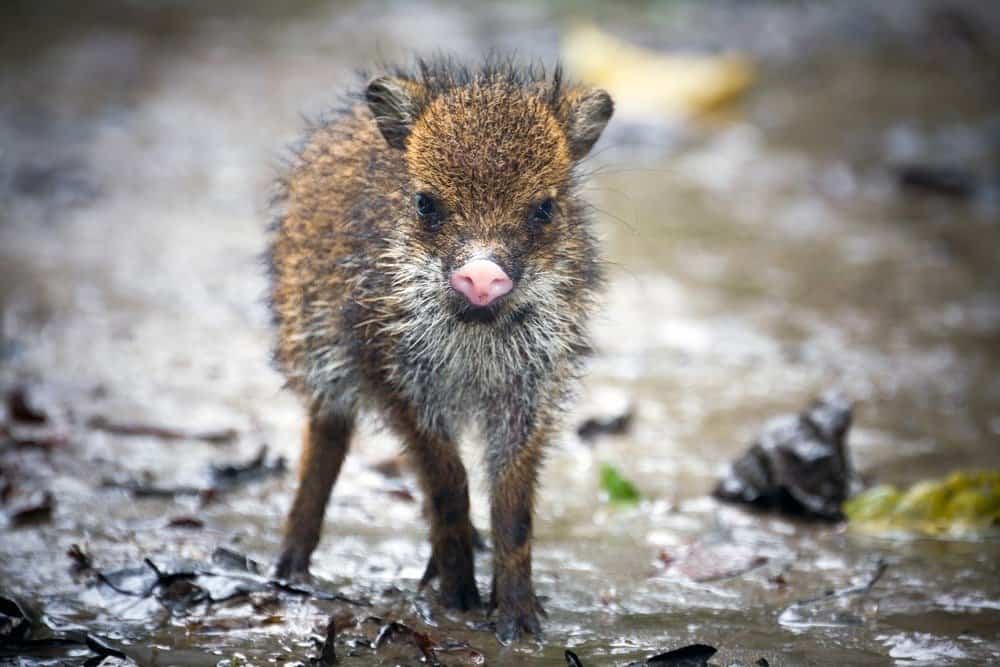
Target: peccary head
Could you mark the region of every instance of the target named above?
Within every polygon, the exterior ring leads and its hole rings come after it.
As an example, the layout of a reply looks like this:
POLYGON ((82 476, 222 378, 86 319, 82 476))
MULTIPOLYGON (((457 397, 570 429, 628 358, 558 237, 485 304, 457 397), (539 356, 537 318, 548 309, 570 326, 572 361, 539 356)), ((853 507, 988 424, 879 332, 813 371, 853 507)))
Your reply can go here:
POLYGON ((411 206, 396 222, 397 233, 387 257, 402 306, 427 315, 445 313, 465 323, 509 322, 528 309, 571 310, 587 302, 597 274, 595 245, 584 219, 584 204, 577 198, 574 168, 588 153, 612 116, 613 104, 607 92, 565 85, 557 68, 551 77, 536 69, 521 69, 509 64, 489 64, 475 71, 446 62, 421 63, 416 74, 401 73, 376 78, 367 86, 365 97, 384 139, 405 160, 407 181, 401 185, 411 206))

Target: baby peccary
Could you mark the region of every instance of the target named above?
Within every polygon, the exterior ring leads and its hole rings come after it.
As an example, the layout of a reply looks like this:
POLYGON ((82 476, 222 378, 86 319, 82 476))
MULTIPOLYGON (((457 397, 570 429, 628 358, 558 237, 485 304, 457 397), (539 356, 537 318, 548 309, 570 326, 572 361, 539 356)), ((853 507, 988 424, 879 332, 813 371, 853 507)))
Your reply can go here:
POLYGON ((496 611, 497 636, 505 642, 540 630, 538 613, 544 613, 533 591, 531 577, 532 515, 538 469, 588 348, 587 322, 600 280, 597 252, 573 169, 592 147, 613 113, 608 93, 565 84, 558 68, 550 77, 537 69, 492 62, 472 70, 438 59, 371 80, 358 103, 311 131, 284 185, 283 209, 270 252, 273 266, 272 301, 278 327, 277 362, 291 386, 310 403, 297 491, 286 525, 277 573, 281 578, 305 573, 319 538, 325 506, 342 464, 359 410, 375 409, 404 442, 427 500, 432 551, 421 586, 437 577, 444 605, 466 610, 481 605, 473 570, 475 531, 469 517, 468 481, 455 440, 468 424, 482 429, 490 493, 494 559, 491 609, 496 611))

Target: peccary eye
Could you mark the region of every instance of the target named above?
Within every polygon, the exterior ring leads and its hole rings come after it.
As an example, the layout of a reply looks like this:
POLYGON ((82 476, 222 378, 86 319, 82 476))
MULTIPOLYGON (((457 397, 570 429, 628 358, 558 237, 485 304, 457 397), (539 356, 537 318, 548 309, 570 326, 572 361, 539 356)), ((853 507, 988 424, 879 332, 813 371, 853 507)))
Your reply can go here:
POLYGON ((436 201, 432 196, 425 193, 417 193, 414 200, 416 211, 418 216, 425 225, 432 229, 436 229, 440 227, 441 221, 441 211, 436 201))
POLYGON ((553 218, 555 210, 555 205, 553 199, 546 199, 535 207, 532 213, 532 221, 536 223, 543 224, 550 222, 553 218))

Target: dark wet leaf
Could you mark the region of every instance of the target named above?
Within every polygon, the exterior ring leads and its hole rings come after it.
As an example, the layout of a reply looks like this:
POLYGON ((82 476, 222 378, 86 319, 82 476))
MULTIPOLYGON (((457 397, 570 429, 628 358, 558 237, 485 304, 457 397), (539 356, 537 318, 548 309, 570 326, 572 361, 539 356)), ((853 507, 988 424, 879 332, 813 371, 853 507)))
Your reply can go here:
POLYGON ((40 405, 37 399, 28 386, 17 386, 10 390, 7 396, 7 409, 9 417, 15 421, 37 424, 43 424, 49 421, 48 412, 40 405))
POLYGON ((268 449, 265 444, 258 451, 257 455, 247 463, 235 464, 213 465, 211 469, 211 474, 214 484, 219 487, 227 488, 251 481, 255 481, 266 477, 283 475, 287 469, 284 457, 279 456, 269 460, 267 456, 268 449))
POLYGON ((622 435, 628 431, 634 418, 634 409, 630 406, 625 412, 616 415, 588 418, 577 427, 577 434, 582 440, 590 441, 601 435, 622 435))
POLYGON ((381 626, 372 645, 376 651, 386 644, 401 641, 412 643, 417 648, 424 659, 428 664, 435 665, 439 664, 434 653, 436 643, 426 634, 418 631, 398 621, 392 621, 381 626))
POLYGON ((818 400, 800 414, 781 416, 770 421, 748 451, 733 464, 729 472, 716 487, 714 495, 721 500, 743 503, 800 516, 829 520, 842 519, 841 504, 861 486, 851 466, 846 440, 852 414, 851 404, 840 394, 830 394, 818 400))
POLYGON ((900 166, 896 170, 897 177, 901 187, 908 190, 957 199, 966 199, 972 197, 977 191, 979 184, 974 174, 966 169, 954 167, 914 164, 900 166))
POLYGON ((135 423, 118 422, 103 416, 95 416, 88 420, 87 425, 94 430, 99 430, 121 436, 151 437, 167 441, 184 440, 196 440, 216 444, 228 444, 237 440, 239 432, 231 428, 209 431, 189 431, 158 425, 135 423))
POLYGON ((168 520, 167 527, 173 528, 192 529, 197 530, 205 527, 204 521, 195 517, 187 516, 177 516, 168 520))
POLYGON ((706 667, 710 658, 717 652, 717 648, 703 644, 693 644, 657 655, 648 659, 645 663, 650 667, 706 667))
POLYGON ((73 543, 67 551, 67 556, 72 560, 71 573, 75 575, 88 575, 96 573, 93 564, 93 560, 90 554, 85 551, 80 545, 73 543))
POLYGON ((148 558, 144 562, 144 567, 133 567, 106 573, 98 572, 97 580, 122 595, 145 598, 154 597, 165 608, 177 615, 185 614, 192 608, 203 603, 224 601, 245 596, 252 592, 266 589, 267 585, 238 578, 199 572, 192 568, 164 572, 148 558))
POLYGON ((12 507, 8 512, 8 517, 12 526, 17 527, 22 527, 51 520, 55 502, 53 494, 49 491, 36 492, 27 500, 12 507))
POLYGON ((156 577, 156 581, 151 590, 161 604, 175 614, 184 614, 190 608, 212 600, 212 596, 202 587, 195 583, 199 575, 192 571, 163 572, 151 559, 147 558, 143 561, 156 577))
POLYGON ((249 572, 221 572, 191 562, 171 570, 163 569, 147 557, 142 566, 125 568, 107 573, 98 571, 96 577, 99 583, 122 595, 144 598, 155 597, 163 606, 176 613, 184 613, 189 608, 205 602, 223 602, 265 591, 277 591, 320 600, 338 601, 357 606, 371 606, 367 600, 359 600, 338 594, 271 579, 249 572))
POLYGON ((254 574, 260 574, 263 570, 260 564, 247 556, 246 555, 224 547, 217 547, 213 552, 211 558, 211 562, 229 570, 254 574))
POLYGON ((268 582, 259 580, 236 577, 223 573, 218 574, 200 573, 197 577, 197 582, 207 595, 209 600, 213 602, 222 602, 247 597, 253 593, 260 593, 269 589, 268 582))
POLYGON ((77 638, 56 636, 42 639, 27 639, 7 644, 0 640, 0 658, 12 657, 17 658, 63 658, 78 654, 84 648, 85 644, 83 637, 77 638))
MULTIPOLYGON (((188 612, 191 608, 213 600, 212 596, 192 579, 186 578, 176 578, 170 581, 160 584, 156 597, 161 604, 175 614, 182 615, 188 612)), ((241 595, 245 593, 241 588, 236 594, 241 595)))
POLYGON ((25 639, 29 636, 32 628, 32 621, 18 601, 5 596, 0 596, 0 646, 25 639))
POLYGON ((328 621, 325 630, 324 638, 321 645, 319 654, 317 657, 310 660, 310 664, 320 667, 327 667, 337 662, 335 651, 336 627, 335 619, 332 615, 328 621))
POLYGON ((185 485, 167 486, 160 486, 149 482, 131 478, 124 479, 104 478, 100 485, 105 488, 120 489, 127 491, 137 498, 174 498, 180 496, 201 496, 205 493, 206 489, 194 486, 185 485))
POLYGON ((10 657, 27 658, 67 658, 71 656, 79 656, 81 649, 85 646, 97 655, 86 660, 83 665, 100 665, 106 659, 112 658, 119 662, 113 663, 134 665, 122 651, 112 646, 108 640, 78 631, 61 632, 48 637, 30 637, 33 631, 44 628, 43 624, 32 619, 41 616, 36 612, 29 614, 23 604, 11 598, 0 596, 0 658, 10 657))
POLYGON ((371 606, 371 602, 365 598, 358 599, 352 598, 336 593, 331 593, 301 585, 297 585, 284 581, 261 578, 271 587, 277 590, 305 597, 323 600, 334 601, 340 601, 351 605, 367 607, 371 606))
MULTIPOLYGON (((142 478, 128 477, 123 478, 107 477, 102 480, 102 487, 122 489, 127 491, 137 498, 173 498, 181 496, 198 496, 203 506, 210 503, 222 493, 231 490, 240 485, 272 476, 282 476, 287 470, 285 459, 280 456, 268 459, 267 447, 263 446, 251 461, 243 463, 216 464, 209 467, 209 475, 212 481, 210 486, 178 485, 158 485, 151 474, 144 474, 142 478)), ((193 518, 192 522, 201 521, 193 518)), ((195 527, 193 524, 185 527, 195 527)))
POLYGON ((158 580, 155 572, 144 566, 123 568, 109 572, 98 571, 96 577, 99 583, 122 595, 137 597, 148 597, 152 595, 158 580))
MULTIPOLYGON (((101 658, 110 657, 121 659, 127 659, 127 655, 121 651, 113 647, 105 640, 89 633, 86 637, 86 644, 93 652, 98 654, 101 658)), ((100 664, 100 660, 98 662, 93 664, 100 664)))

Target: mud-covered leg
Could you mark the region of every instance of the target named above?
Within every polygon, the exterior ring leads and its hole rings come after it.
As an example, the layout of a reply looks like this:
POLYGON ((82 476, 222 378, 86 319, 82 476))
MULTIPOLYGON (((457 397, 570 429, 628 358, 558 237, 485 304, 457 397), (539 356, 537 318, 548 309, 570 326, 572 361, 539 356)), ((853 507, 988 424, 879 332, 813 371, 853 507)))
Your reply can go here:
POLYGON ((354 421, 353 416, 324 412, 320 406, 313 404, 310 409, 309 419, 304 434, 299 469, 299 485, 285 524, 281 552, 275 571, 276 576, 284 578, 308 574, 310 558, 319 541, 325 509, 348 448, 354 421))
POLYGON ((524 438, 515 438, 503 445, 494 444, 490 457, 491 489, 491 517, 494 547, 494 567, 491 607, 496 613, 496 636, 503 644, 519 639, 525 632, 541 637, 541 628, 538 617, 545 614, 533 591, 531 546, 534 497, 538 470, 547 433, 543 428, 530 430, 524 438))
POLYGON ((429 433, 419 428, 409 414, 396 415, 395 424, 406 444, 408 453, 412 460, 426 498, 430 525, 431 556, 421 582, 421 587, 438 577, 441 602, 448 607, 465 610, 482 606, 474 575, 474 553, 476 534, 469 517, 469 499, 467 475, 455 443, 445 435, 429 433))

